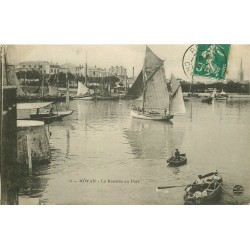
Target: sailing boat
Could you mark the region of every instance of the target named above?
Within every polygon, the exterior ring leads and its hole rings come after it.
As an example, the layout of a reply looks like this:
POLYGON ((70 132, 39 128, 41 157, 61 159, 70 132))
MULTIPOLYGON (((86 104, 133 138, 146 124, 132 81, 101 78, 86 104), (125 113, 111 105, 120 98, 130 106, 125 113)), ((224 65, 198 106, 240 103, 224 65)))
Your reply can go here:
POLYGON ((88 87, 87 86, 87 53, 86 51, 86 55, 85 70, 85 86, 82 82, 78 81, 78 90, 76 96, 72 99, 79 100, 93 100, 93 96, 90 95, 90 91, 88 87))
MULTIPOLYGON (((49 84, 48 89, 49 91, 47 95, 43 95, 42 98, 42 100, 48 102, 52 101, 56 101, 61 102, 66 101, 66 96, 64 95, 60 95, 60 91, 59 93, 57 82, 58 84, 58 77, 57 73, 54 77, 54 82, 51 81, 51 77, 49 75, 49 84)), ((42 84, 42 89, 44 89, 44 77, 43 75, 42 84)))
POLYGON ((93 98, 94 97, 90 95, 90 91, 88 87, 85 86, 82 82, 78 81, 78 88, 77 93, 75 97, 72 99, 79 100, 92 100, 93 98))
POLYGON ((216 94, 215 99, 216 100, 227 100, 228 96, 228 94, 227 93, 223 91, 223 88, 222 91, 218 94, 216 94))
MULTIPOLYGON (((182 90, 179 81, 178 82, 172 73, 171 80, 171 85, 168 86, 166 83, 166 79, 164 65, 164 61, 157 57, 147 45, 146 47, 146 52, 143 69, 142 70, 138 77, 138 82, 136 79, 137 86, 142 85, 143 87, 142 95, 143 101, 142 108, 138 107, 134 107, 131 111, 131 116, 135 118, 145 119, 150 120, 169 121, 173 118, 175 113, 185 113, 186 111, 183 99, 182 90), (143 86, 140 82, 140 78, 143 82, 143 86)), ((135 87, 137 95, 141 92, 135 87)))

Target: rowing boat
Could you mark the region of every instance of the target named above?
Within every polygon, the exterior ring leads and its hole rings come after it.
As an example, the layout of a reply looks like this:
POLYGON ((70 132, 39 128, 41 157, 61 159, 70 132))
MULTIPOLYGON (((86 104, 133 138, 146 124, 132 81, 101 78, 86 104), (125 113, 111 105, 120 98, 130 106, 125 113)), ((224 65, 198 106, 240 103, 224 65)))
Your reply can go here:
POLYGON ((185 189, 184 199, 185 203, 184 204, 192 205, 209 204, 215 204, 221 199, 222 195, 222 188, 223 182, 222 177, 217 173, 219 172, 212 172, 200 177, 197 183, 197 181, 196 181, 192 184, 188 185, 185 189))
POLYGON ((183 165, 187 163, 187 159, 186 154, 180 154, 180 156, 178 158, 174 156, 170 157, 167 161, 167 162, 169 165, 170 166, 179 166, 183 165))

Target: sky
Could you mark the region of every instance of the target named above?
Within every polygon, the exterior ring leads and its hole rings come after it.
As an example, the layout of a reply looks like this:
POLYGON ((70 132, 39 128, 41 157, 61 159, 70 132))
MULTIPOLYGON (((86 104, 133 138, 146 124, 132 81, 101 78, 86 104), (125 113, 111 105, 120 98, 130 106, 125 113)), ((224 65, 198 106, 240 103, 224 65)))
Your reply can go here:
MULTIPOLYGON (((11 63, 16 64, 25 61, 41 60, 42 61, 51 61, 55 63, 63 64, 67 62, 72 63, 77 65, 81 64, 85 64, 87 50, 88 65, 91 67, 95 66, 108 69, 112 66, 123 66, 127 68, 128 76, 132 76, 132 66, 135 70, 135 75, 138 75, 142 67, 145 53, 145 45, 101 45, 96 45, 9 45, 8 48, 11 63)), ((167 78, 169 79, 172 73, 178 78, 189 80, 183 71, 182 64, 183 55, 190 45, 165 45, 150 44, 148 45, 156 55, 166 62, 164 64, 167 78)), ((250 45, 232 45, 228 65, 228 70, 227 79, 237 79, 240 65, 241 58, 243 62, 244 80, 250 80, 250 45)))

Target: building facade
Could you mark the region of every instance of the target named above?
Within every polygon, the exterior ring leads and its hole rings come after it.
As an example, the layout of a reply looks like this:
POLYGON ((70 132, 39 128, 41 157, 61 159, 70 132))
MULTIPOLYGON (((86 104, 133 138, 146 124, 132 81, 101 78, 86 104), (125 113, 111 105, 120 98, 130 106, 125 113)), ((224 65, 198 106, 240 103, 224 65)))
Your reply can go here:
MULTIPOLYGON (((97 68, 96 66, 94 67, 87 67, 87 76, 90 77, 102 77, 109 76, 109 71, 108 73, 104 67, 104 69, 102 68, 97 68)), ((85 74, 85 67, 84 65, 80 65, 76 67, 76 76, 83 76, 84 78, 85 74)))
POLYGON ((123 77, 127 75, 127 69, 122 66, 110 66, 112 67, 108 69, 110 70, 108 70, 111 75, 119 76, 123 76, 123 77))
POLYGON ((59 73, 60 67, 59 65, 54 63, 50 63, 47 61, 24 61, 26 62, 22 62, 17 65, 16 66, 16 72, 25 71, 25 72, 34 70, 37 71, 42 74, 51 74, 51 75, 59 73))

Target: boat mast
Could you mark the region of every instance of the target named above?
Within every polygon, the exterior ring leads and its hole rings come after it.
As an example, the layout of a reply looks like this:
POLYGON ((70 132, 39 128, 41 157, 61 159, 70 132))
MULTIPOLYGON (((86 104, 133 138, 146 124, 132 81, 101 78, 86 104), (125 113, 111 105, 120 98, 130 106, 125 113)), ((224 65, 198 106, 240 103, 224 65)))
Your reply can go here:
POLYGON ((143 99, 142 110, 144 114, 145 103, 145 101, 146 89, 145 91, 146 86, 145 67, 146 57, 147 49, 147 45, 146 48, 144 62, 143 68, 142 72, 143 70, 143 99))
POLYGON ((44 94, 44 73, 42 73, 42 85, 41 88, 42 86, 41 92, 41 96, 43 100, 44 94))
POLYGON ((192 78, 189 90, 189 93, 188 94, 192 93, 191 92, 191 87, 193 84, 193 76, 192 74, 192 78))
POLYGON ((85 56, 86 56, 85 69, 85 85, 87 88, 87 50, 85 56))
POLYGON ((66 95, 66 107, 68 110, 69 106, 69 89, 68 74, 68 69, 67 67, 66 74, 66 92, 67 90, 66 95))

